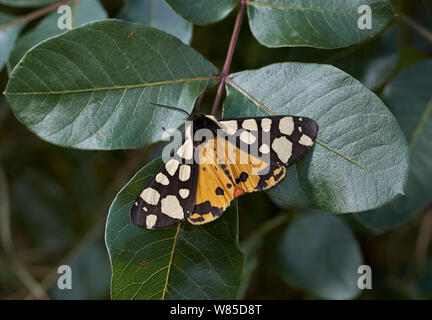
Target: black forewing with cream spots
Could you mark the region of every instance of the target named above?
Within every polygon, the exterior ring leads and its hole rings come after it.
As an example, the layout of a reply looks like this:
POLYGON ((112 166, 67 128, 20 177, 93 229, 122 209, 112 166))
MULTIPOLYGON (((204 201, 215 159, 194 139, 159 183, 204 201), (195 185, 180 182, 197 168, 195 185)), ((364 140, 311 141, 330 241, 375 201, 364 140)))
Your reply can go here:
POLYGON ((136 225, 149 229, 158 229, 171 226, 189 217, 193 210, 195 203, 196 186, 198 178, 198 164, 192 163, 193 151, 193 145, 190 139, 186 139, 183 143, 174 153, 173 157, 164 164, 150 181, 145 186, 142 191, 133 204, 130 213, 131 222, 136 225))
POLYGON ((313 120, 306 117, 284 116, 270 116, 266 117, 236 118, 219 120, 218 122, 222 129, 229 135, 236 135, 236 146, 239 147, 253 155, 259 157, 272 165, 290 165, 304 156, 307 151, 312 147, 316 138, 318 130, 318 124, 313 120))
MULTIPOLYGON (((313 145, 317 135, 318 125, 314 120, 305 117, 283 116, 277 116, 225 119, 217 121, 213 116, 206 116, 214 121, 223 129, 226 139, 231 142, 233 147, 237 147, 261 161, 270 164, 265 172, 257 172, 260 178, 254 182, 254 191, 264 190, 280 181, 285 172, 284 165, 290 165, 301 158, 313 145)), ((186 160, 193 159, 194 151, 190 126, 186 131, 186 140, 175 152, 173 158, 162 166, 161 168, 145 187, 132 206, 130 216, 133 224, 150 229, 157 229, 171 226, 187 218, 194 212, 201 216, 190 222, 195 223, 201 223, 203 219, 207 222, 215 219, 215 214, 212 218, 202 218, 212 211, 200 207, 201 203, 196 203, 197 188, 207 187, 198 185, 199 164, 186 160)), ((245 172, 238 172, 239 177, 232 183, 241 187, 245 181, 241 181, 241 176, 245 172)), ((201 199, 203 204, 208 203, 213 195, 209 193, 209 199, 201 199)), ((251 192, 252 188, 242 188, 241 192, 251 192)), ((223 205, 218 211, 217 217, 223 212, 225 207, 223 205)), ((237 197, 235 192, 232 197, 237 197)))

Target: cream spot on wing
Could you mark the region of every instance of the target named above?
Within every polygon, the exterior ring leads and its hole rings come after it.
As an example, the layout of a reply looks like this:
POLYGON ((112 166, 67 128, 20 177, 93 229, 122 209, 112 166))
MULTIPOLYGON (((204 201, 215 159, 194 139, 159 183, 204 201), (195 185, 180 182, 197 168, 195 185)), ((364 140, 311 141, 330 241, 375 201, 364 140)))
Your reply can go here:
POLYGON ((157 182, 163 185, 167 185, 169 184, 169 180, 167 176, 160 172, 156 175, 155 179, 156 181, 157 182))
POLYGON ((240 135, 240 140, 247 144, 252 144, 256 141, 256 137, 254 135, 247 131, 242 131, 240 135))
POLYGON ((292 149, 293 145, 291 141, 290 141, 284 136, 275 139, 272 144, 272 148, 276 153, 278 157, 283 163, 287 163, 292 154, 292 149))
POLYGON ((246 119, 248 120, 244 120, 242 124, 242 127, 249 130, 256 130, 258 129, 256 120, 254 119, 246 119))
POLYGON ((260 152, 264 154, 266 154, 270 152, 270 149, 268 145, 266 144, 262 144, 259 149, 260 152))
POLYGON ((180 194, 181 198, 186 199, 189 195, 189 190, 187 189, 180 189, 179 192, 179 196, 180 194))
POLYGON ((261 127, 264 132, 269 132, 271 128, 272 120, 268 118, 265 118, 261 120, 261 127))
POLYGON ((143 207, 143 210, 146 212, 149 210, 145 207, 143 207))
POLYGON ((312 139, 308 136, 304 134, 300 137, 299 144, 301 144, 305 146, 312 146, 313 144, 313 143, 312 139))
POLYGON ((217 122, 217 120, 214 116, 210 115, 207 115, 205 116, 215 122, 217 122))
POLYGON ((185 131, 185 137, 188 139, 186 140, 192 139, 192 125, 188 125, 185 131))
POLYGON ((184 159, 188 160, 192 159, 193 153, 193 144, 192 139, 186 139, 186 140, 183 144, 177 151, 177 155, 183 158, 184 159))
POLYGON ((138 206, 138 202, 135 202, 134 205, 137 206, 138 206))
POLYGON ((157 220, 157 216, 152 214, 149 214, 146 218, 146 228, 151 229, 152 229, 154 225, 155 225, 157 220))
POLYGON ((236 133, 235 132, 238 130, 237 121, 233 120, 228 120, 230 121, 220 121, 219 124, 223 130, 224 129, 228 134, 232 135, 236 133))
POLYGON ((177 197, 173 195, 169 195, 167 196, 161 200, 161 212, 166 215, 172 218, 178 219, 182 219, 184 218, 184 214, 183 209, 181 206, 177 197))
POLYGON ((279 122, 279 128, 280 132, 287 135, 291 135, 293 133, 294 129, 294 122, 292 117, 283 117, 279 122))
POLYGON ((301 134, 302 130, 302 127, 298 127, 298 130, 301 134))
POLYGON ((183 164, 180 166, 179 173, 179 178, 181 181, 185 181, 189 180, 191 173, 191 166, 183 164))
POLYGON ((179 161, 178 161, 174 159, 170 159, 165 165, 165 168, 170 175, 173 176, 175 172, 176 172, 179 165, 179 161))
POLYGON ((251 162, 254 166, 254 168, 253 168, 254 170, 256 166, 265 163, 262 161, 263 160, 252 156, 250 158, 250 164, 251 162))
POLYGON ((140 196, 145 202, 151 205, 157 205, 159 201, 160 197, 160 195, 158 191, 150 187, 149 187, 145 189, 144 189, 140 196))

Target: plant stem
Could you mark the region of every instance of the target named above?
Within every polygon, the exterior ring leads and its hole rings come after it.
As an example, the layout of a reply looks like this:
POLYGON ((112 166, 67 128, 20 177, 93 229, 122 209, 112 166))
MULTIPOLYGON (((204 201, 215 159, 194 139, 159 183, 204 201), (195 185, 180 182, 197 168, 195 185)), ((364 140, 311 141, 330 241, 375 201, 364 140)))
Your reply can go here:
POLYGON ((417 32, 421 35, 427 40, 432 43, 432 32, 419 24, 415 21, 406 15, 402 13, 399 13, 398 16, 402 21, 411 27, 417 32))
POLYGON ((419 272, 423 269, 428 257, 429 248, 431 244, 432 236, 432 205, 429 205, 424 211, 424 215, 421 221, 416 242, 414 259, 416 271, 419 272))
POLYGON ((30 292, 32 297, 39 299, 49 299, 49 297, 43 288, 33 277, 16 255, 15 253, 11 230, 10 211, 9 194, 6 176, 3 171, 3 167, 0 167, 0 216, 1 238, 1 243, 5 254, 6 260, 9 264, 12 270, 18 278, 30 292))
POLYGON ((217 113, 218 107, 223 94, 224 85, 228 76, 233 55, 237 42, 244 14, 246 8, 247 2, 246 0, 240 0, 241 6, 238 12, 235 23, 227 54, 221 75, 219 84, 216 96, 212 106, 211 114, 214 115, 217 113))
POLYGON ((255 231, 255 233, 241 243, 241 247, 244 254, 247 255, 251 253, 257 247, 264 236, 273 230, 289 221, 289 216, 286 214, 281 214, 263 224, 262 226, 255 231))
MULTIPOLYGON (((94 210, 98 212, 102 212, 107 209, 105 205, 108 201, 112 200, 112 196, 116 193, 124 182, 124 177, 129 175, 136 170, 136 168, 140 163, 140 159, 144 158, 153 149, 138 149, 132 152, 131 154, 121 167, 116 170, 116 174, 111 184, 107 186, 104 193, 103 200, 99 201, 104 204, 94 210)), ((106 215, 101 215, 95 222, 91 228, 87 231, 60 261, 57 265, 68 264, 71 258, 80 252, 81 249, 89 242, 99 237, 103 237, 104 231, 104 227, 106 223, 106 215)), ((53 286, 57 280, 58 276, 57 270, 57 266, 54 266, 51 271, 48 272, 40 282, 41 287, 47 290, 53 286)), ((29 294, 23 298, 27 300, 32 298, 32 294, 29 294)))
POLYGON ((72 2, 74 2, 77 0, 61 0, 63 1, 56 2, 52 4, 23 16, 16 19, 4 25, 0 26, 0 31, 16 25, 36 19, 42 16, 55 10, 62 5, 65 5, 72 2))

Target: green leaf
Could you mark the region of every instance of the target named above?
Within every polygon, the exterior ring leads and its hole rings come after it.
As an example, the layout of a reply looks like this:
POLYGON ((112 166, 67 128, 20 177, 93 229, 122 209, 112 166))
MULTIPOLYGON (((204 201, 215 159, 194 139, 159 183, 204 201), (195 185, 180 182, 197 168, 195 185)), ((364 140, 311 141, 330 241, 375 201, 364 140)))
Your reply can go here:
POLYGON ((175 11, 180 15, 186 19, 194 24, 201 25, 205 25, 209 24, 214 23, 223 19, 238 5, 238 1, 234 0, 165 0, 170 6, 175 11))
POLYGON ((0 12, 0 71, 8 59, 9 55, 13 48, 20 32, 24 24, 18 23, 17 24, 16 17, 4 14, 5 13, 0 12))
POLYGON ((256 39, 262 44, 269 47, 294 46, 309 46, 323 48, 333 48, 344 47, 364 41, 381 31, 394 16, 390 2, 386 0, 317 0, 313 1, 271 0, 260 0, 256 1, 248 1, 248 12, 250 28, 256 39), (357 13, 361 5, 368 5, 372 11, 372 29, 360 29, 357 24, 363 13, 357 13))
POLYGON ((363 211, 379 207, 403 193, 408 167, 408 150, 406 140, 394 117, 377 96, 347 74, 331 66, 299 63, 283 63, 271 65, 254 71, 245 71, 231 75, 227 85, 227 97, 224 107, 224 117, 264 116, 271 114, 305 116, 314 119, 319 125, 318 137, 314 149, 309 152, 304 159, 289 167, 284 180, 269 191, 270 195, 292 206, 318 209, 323 211, 339 213, 363 211))
POLYGON ((407 196, 399 199, 378 210, 354 215, 356 218, 375 232, 379 233, 402 224, 421 211, 432 201, 431 193, 432 185, 432 87, 432 59, 412 65, 405 69, 390 83, 384 88, 383 98, 397 119, 409 142, 410 156, 410 169, 406 192, 407 196))
POLYGON ((110 257, 113 271, 111 289, 112 299, 233 299, 236 295, 239 286, 243 263, 243 256, 239 250, 238 241, 237 206, 233 205, 217 221, 200 226, 193 226, 186 221, 173 228, 153 231, 140 228, 131 224, 129 216, 130 208, 144 186, 156 172, 163 163, 159 158, 145 166, 136 174, 118 194, 114 200, 109 211, 106 229, 106 242, 110 257))
POLYGON ((300 62, 330 64, 348 73, 367 87, 372 90, 379 88, 392 76, 398 66, 399 54, 399 49, 397 43, 397 29, 393 27, 370 40, 347 48, 322 50, 323 49, 308 47, 298 47, 282 48, 272 49, 270 53, 266 47, 259 47, 260 53, 253 63, 263 66, 277 61, 300 62))
POLYGON ((45 41, 30 50, 12 72, 6 90, 6 97, 16 117, 33 132, 46 141, 63 146, 84 149, 112 149, 141 147, 161 139, 163 132, 162 128, 176 128, 185 120, 182 113, 154 106, 150 103, 158 103, 180 107, 188 111, 192 110, 194 102, 209 76, 217 74, 218 70, 193 49, 185 45, 178 39, 159 30, 140 24, 117 20, 105 20, 87 24, 45 41))
MULTIPOLYGON (((8 63, 8 69, 12 70, 19 61, 30 48, 42 41, 65 32, 66 31, 58 28, 58 20, 60 16, 56 11, 46 17, 33 29, 20 38, 10 56, 8 63)), ((95 0, 87 0, 75 3, 71 3, 70 5, 72 9, 72 27, 76 27, 95 20, 105 19, 107 16, 99 1, 95 0)))
POLYGON ((359 246, 350 229, 340 217, 322 213, 303 214, 288 226, 281 240, 278 250, 279 269, 282 279, 289 284, 325 299, 352 299, 359 293, 357 283, 359 276, 357 272, 359 266, 363 264, 363 259, 359 246))
POLYGON ((124 9, 119 14, 118 18, 130 21, 143 23, 166 32, 178 38, 186 44, 190 44, 192 37, 193 25, 179 16, 162 0, 152 0, 148 1, 136 0, 128 0, 124 9))
MULTIPOLYGON (((235 298, 236 300, 240 300, 244 299, 246 293, 252 278, 253 274, 258 266, 258 258, 256 252, 250 252, 249 254, 245 254, 244 265, 241 276, 240 284, 235 298)), ((242 252, 244 253, 243 249, 242 252)))
POLYGON ((0 4, 2 4, 15 7, 37 7, 50 4, 55 2, 59 0, 0 0, 0 4))

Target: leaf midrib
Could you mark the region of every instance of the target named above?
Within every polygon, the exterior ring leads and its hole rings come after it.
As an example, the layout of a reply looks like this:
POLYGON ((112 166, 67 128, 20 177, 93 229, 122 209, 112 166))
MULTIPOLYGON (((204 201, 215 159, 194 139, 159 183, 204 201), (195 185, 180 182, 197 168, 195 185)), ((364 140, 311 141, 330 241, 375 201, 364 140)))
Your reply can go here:
MULTIPOLYGON (((316 141, 317 143, 329 151, 336 154, 338 156, 351 163, 375 178, 378 181, 383 183, 397 194, 404 195, 406 194, 404 192, 395 190, 392 185, 382 178, 371 171, 367 168, 361 165, 352 159, 344 155, 338 151, 332 148, 325 143, 321 141, 317 138, 316 141)), ((263 103, 258 100, 248 92, 230 79, 228 79, 227 82, 229 84, 235 89, 236 89, 257 106, 263 110, 273 115, 278 115, 272 111, 263 103)), ((432 102, 431 107, 432 109, 432 102)))
POLYGON ((168 267, 163 291, 162 292, 161 300, 165 300, 165 295, 167 291, 168 284, 171 268, 172 262, 173 264, 173 260, 176 244, 178 238, 181 225, 181 223, 180 222, 177 226, 176 234, 174 235, 174 239, 171 251, 169 263, 167 267, 168 267))
MULTIPOLYGON (((65 94, 84 93, 104 91, 117 90, 132 89, 149 87, 169 85, 173 84, 193 82, 200 81, 206 81, 209 77, 197 77, 199 78, 194 78, 180 79, 164 81, 134 84, 135 85, 126 85, 107 87, 91 88, 68 90, 57 91, 35 92, 8 92, 8 88, 4 93, 6 95, 54 95, 65 94)), ((217 77, 211 77, 211 81, 217 79, 217 77)))

